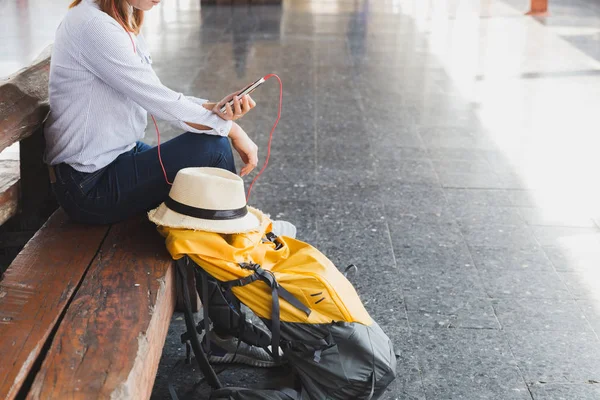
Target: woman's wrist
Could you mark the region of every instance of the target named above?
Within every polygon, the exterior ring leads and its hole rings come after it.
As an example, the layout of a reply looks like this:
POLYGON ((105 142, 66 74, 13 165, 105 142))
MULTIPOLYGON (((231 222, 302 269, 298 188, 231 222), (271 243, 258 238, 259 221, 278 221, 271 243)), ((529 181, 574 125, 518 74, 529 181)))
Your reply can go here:
POLYGON ((233 140, 238 139, 242 134, 243 136, 244 132, 238 124, 234 122, 232 122, 230 131, 229 132, 228 137, 233 140))
POLYGON ((217 103, 211 102, 206 102, 202 104, 203 107, 208 110, 211 111, 213 110, 217 103))

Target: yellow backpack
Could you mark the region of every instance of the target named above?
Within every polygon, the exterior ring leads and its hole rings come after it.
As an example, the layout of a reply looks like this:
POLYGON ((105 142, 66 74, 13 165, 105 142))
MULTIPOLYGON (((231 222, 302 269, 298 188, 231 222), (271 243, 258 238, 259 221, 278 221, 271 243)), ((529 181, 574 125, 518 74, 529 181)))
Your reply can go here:
POLYGON ((276 237, 272 232, 272 222, 258 211, 262 223, 257 231, 235 234, 223 234, 159 226, 159 231, 166 239, 166 246, 172 257, 176 260, 180 279, 186 280, 187 268, 192 267, 198 279, 197 288, 203 301, 204 319, 196 327, 190 310, 188 289, 185 281, 180 285, 187 303, 186 320, 187 331, 181 338, 191 343, 200 368, 215 391, 211 395, 210 399, 289 399, 314 400, 333 399, 337 400, 378 398, 395 377, 396 361, 392 343, 382 330, 369 316, 353 286, 328 258, 311 245, 289 237, 276 237), (257 389, 222 387, 199 342, 196 333, 209 332, 214 328, 217 333, 236 336, 246 343, 263 347, 279 362, 279 348, 283 349, 283 356, 293 371, 297 384, 293 387, 266 391, 257 389), (254 325, 248 326, 240 307, 241 301, 269 327, 271 335, 254 325))
MULTIPOLYGON (((353 286, 327 257, 311 245, 288 237, 279 237, 273 240, 263 240, 271 230, 271 221, 264 217, 259 231, 226 235, 217 233, 160 227, 159 231, 166 239, 166 247, 175 260, 187 256, 211 276, 222 282, 232 281, 249 277, 257 273, 249 266, 258 264, 261 269, 273 275, 278 285, 288 292, 310 310, 309 314, 286 301, 280 302, 280 321, 315 324, 337 321, 352 322, 370 325, 372 321, 353 286)), ((262 280, 250 285, 231 287, 235 296, 261 318, 271 319, 272 288, 262 280)))

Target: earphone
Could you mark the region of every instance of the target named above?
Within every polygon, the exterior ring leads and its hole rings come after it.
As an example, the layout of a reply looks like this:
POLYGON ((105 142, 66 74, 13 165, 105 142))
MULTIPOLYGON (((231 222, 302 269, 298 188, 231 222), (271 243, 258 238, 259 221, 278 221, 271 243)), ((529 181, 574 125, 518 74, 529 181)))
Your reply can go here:
MULTIPOLYGON (((281 79, 275 74, 268 74, 263 78, 265 81, 273 77, 274 77, 278 80, 280 88, 278 113, 277 118, 271 130, 267 148, 267 155, 263 166, 259 172, 250 183, 246 198, 246 202, 249 199, 253 185, 267 167, 270 155, 271 145, 274 131, 281 117, 282 103, 283 87, 281 79)), ((150 115, 155 127, 157 135, 157 150, 159 162, 161 166, 165 180, 168 185, 172 185, 168 178, 162 159, 160 151, 160 132, 155 117, 150 115)), ((134 54, 137 54, 136 45, 131 33, 127 28, 117 12, 116 7, 113 2, 114 13, 117 17, 120 24, 129 36, 133 47, 134 54)))

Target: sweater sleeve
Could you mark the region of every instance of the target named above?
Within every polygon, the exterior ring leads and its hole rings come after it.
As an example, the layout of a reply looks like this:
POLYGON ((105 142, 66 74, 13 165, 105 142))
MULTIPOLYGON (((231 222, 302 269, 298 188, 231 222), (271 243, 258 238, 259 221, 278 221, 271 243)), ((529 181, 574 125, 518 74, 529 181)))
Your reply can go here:
POLYGON ((162 84, 149 63, 145 60, 143 55, 134 52, 134 47, 125 30, 115 21, 108 21, 98 17, 91 20, 82 31, 80 35, 80 60, 82 65, 107 84, 131 99, 157 118, 175 124, 188 131, 218 135, 227 136, 231 128, 232 122, 224 120, 210 110, 205 109, 202 105, 202 99, 187 97, 168 88, 162 84), (211 130, 197 130, 186 124, 188 122, 208 126, 211 130))

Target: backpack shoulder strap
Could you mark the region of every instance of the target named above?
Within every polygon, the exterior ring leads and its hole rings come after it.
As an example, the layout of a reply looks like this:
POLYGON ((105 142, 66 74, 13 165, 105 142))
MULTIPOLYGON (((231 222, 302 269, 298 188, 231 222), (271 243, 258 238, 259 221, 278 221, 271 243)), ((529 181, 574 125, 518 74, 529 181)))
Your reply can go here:
MULTIPOLYGON (((184 309, 184 316, 187 331, 191 333, 196 333, 196 327, 192 312, 190 296, 187 280, 187 268, 190 268, 187 256, 176 261, 177 271, 179 278, 178 282, 180 283, 178 289, 183 291, 184 309)), ((222 386, 215 371, 210 364, 206 355, 196 334, 190 334, 189 339, 199 368, 204 375, 209 385, 214 388, 221 388, 222 386)), ((208 304, 204 303, 203 306, 205 318, 208 316, 208 304)))

